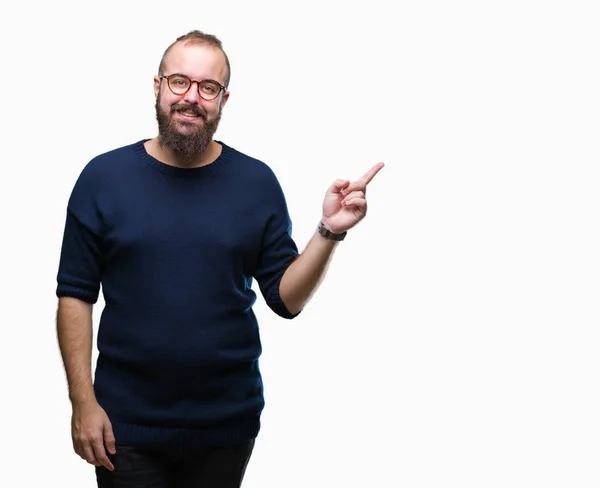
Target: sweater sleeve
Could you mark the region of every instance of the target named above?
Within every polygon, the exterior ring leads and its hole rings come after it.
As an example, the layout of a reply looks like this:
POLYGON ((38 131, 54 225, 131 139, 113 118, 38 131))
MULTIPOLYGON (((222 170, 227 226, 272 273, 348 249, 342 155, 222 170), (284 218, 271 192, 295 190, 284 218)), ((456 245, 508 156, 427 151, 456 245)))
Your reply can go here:
POLYGON ((58 297, 74 297, 93 304, 97 302, 99 295, 102 271, 102 242, 103 220, 98 208, 96 196, 97 183, 89 167, 85 168, 75 185, 68 203, 58 272, 56 293, 58 297))
POLYGON ((299 255, 297 246, 292 237, 292 224, 284 195, 280 186, 277 181, 271 194, 272 199, 270 202, 268 215, 264 230, 262 244, 255 275, 262 294, 268 306, 278 315, 284 318, 291 319, 297 316, 300 312, 293 314, 288 311, 281 298, 279 288, 282 277, 288 267, 299 255))

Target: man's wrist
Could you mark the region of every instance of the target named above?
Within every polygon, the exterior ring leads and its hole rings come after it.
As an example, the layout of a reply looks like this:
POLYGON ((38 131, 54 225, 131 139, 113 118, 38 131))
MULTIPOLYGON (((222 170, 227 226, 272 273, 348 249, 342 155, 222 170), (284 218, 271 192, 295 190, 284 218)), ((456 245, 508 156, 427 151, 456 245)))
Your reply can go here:
POLYGON ((336 241, 343 241, 347 234, 347 231, 340 233, 336 233, 332 232, 326 224, 321 220, 318 225, 317 230, 321 235, 328 239, 336 241))

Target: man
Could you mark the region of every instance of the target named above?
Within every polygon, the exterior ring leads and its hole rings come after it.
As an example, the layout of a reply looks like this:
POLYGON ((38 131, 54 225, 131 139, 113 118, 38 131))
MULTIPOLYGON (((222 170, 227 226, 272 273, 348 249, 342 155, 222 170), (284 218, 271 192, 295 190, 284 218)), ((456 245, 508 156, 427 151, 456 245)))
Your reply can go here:
POLYGON ((261 351, 257 321, 252 309, 256 297, 250 285, 255 278, 266 303, 279 316, 290 319, 298 316, 322 281, 337 244, 366 214, 365 187, 383 166, 380 162, 357 181, 337 180, 326 191, 321 222, 301 255, 291 235, 291 224, 284 196, 276 177, 268 166, 213 138, 229 95, 230 64, 219 39, 196 30, 180 37, 166 50, 154 81, 159 136, 110 151, 91 160, 80 174, 69 200, 58 275, 57 333, 72 404, 72 437, 75 452, 95 467, 98 487, 239 487, 257 435, 264 401, 258 361, 261 351), (101 286, 105 303, 96 338, 99 352, 94 381, 91 374, 92 310, 101 286))

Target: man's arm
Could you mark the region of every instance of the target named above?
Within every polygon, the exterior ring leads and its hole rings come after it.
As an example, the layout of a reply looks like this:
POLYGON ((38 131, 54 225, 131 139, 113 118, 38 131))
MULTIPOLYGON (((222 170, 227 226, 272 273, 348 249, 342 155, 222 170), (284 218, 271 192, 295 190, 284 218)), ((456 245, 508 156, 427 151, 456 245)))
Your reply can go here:
POLYGON ((293 314, 300 312, 310 300, 324 279, 335 250, 339 242, 325 238, 316 231, 306 248, 296 260, 292 262, 285 272, 281 280, 279 289, 281 298, 288 311, 293 314))
POLYGON ((57 314, 57 333, 60 350, 66 374, 69 391, 69 397, 72 403, 78 404, 95 400, 91 370, 91 356, 93 336, 93 330, 92 313, 93 305, 78 299, 69 297, 60 297, 57 314))
MULTIPOLYGON (((339 241, 328 238, 315 231, 306 248, 297 259, 288 266, 280 282, 279 292, 282 300, 289 312, 295 314, 302 310, 314 294, 325 277, 327 270, 339 241)), ((335 234, 343 234, 360 222, 367 214, 366 187, 374 177, 383 167, 384 163, 378 163, 354 183, 347 180, 336 180, 327 190, 323 204, 323 211, 322 222, 327 230, 335 234)))
POLYGON ((72 420, 72 437, 74 449, 79 456, 95 466, 103 466, 110 470, 115 469, 106 453, 106 449, 110 454, 115 454, 115 440, 111 424, 106 413, 97 402, 94 392, 91 370, 91 358, 93 331, 92 305, 79 299, 68 297, 60 297, 57 314, 57 331, 58 341, 67 378, 69 394, 73 409, 72 420))

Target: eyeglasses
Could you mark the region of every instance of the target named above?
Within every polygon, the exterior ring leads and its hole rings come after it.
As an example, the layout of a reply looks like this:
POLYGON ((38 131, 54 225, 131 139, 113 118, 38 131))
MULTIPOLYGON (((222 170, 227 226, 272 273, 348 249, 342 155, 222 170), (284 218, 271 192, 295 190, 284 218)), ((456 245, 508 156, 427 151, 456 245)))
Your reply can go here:
POLYGON ((200 81, 192 80, 187 76, 180 74, 173 74, 171 75, 162 75, 158 77, 161 79, 166 79, 170 90, 177 95, 185 95, 191 87, 192 83, 196 83, 197 85, 199 96, 205 100, 209 101, 214 99, 219 95, 221 91, 227 88, 214 80, 206 80, 200 81))

